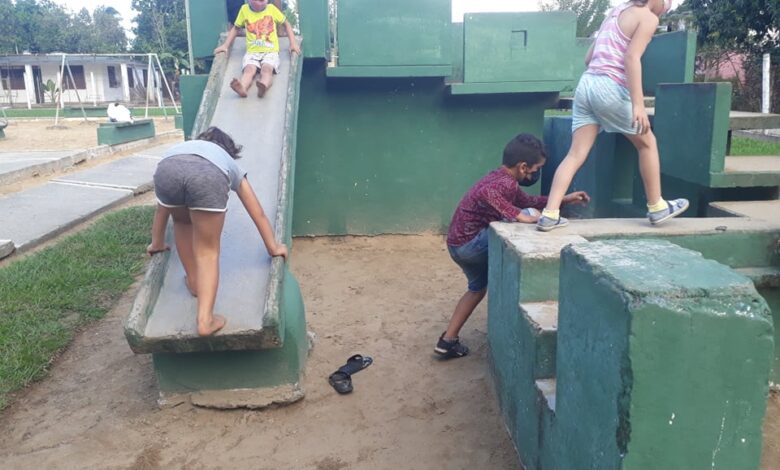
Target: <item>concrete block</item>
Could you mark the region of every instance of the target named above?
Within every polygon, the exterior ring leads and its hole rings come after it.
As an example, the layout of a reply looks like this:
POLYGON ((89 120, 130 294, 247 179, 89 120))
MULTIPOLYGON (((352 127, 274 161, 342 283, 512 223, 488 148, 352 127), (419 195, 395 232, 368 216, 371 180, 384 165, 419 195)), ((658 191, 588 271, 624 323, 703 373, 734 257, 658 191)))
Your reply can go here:
POLYGON ((47 183, 47 184, 0 198, 0 238, 13 240, 17 250, 22 251, 29 249, 88 219, 132 197, 132 191, 94 187, 90 187, 59 183, 47 183))
POLYGON ((131 190, 135 195, 151 190, 153 186, 153 177, 159 158, 140 156, 131 156, 58 178, 52 181, 81 185, 131 190))
POLYGON ((517 282, 516 287, 510 288, 517 290, 517 301, 514 306, 521 302, 537 302, 557 300, 558 292, 558 274, 561 249, 569 244, 587 242, 584 238, 577 235, 566 235, 543 233, 529 229, 518 232, 513 229, 512 224, 492 224, 491 226, 499 238, 503 239, 506 246, 505 258, 509 257, 516 263, 518 272, 511 282, 517 282))
POLYGON ((761 427, 765 411, 773 347, 773 329, 769 308, 749 279, 720 264, 668 242, 648 240, 615 240, 569 246, 562 251, 557 366, 556 453, 557 468, 759 468, 761 445, 761 427))
POLYGON ((0 240, 0 259, 7 257, 15 251, 14 243, 10 240, 0 240))
POLYGON ((538 303, 520 303, 519 308, 522 326, 527 328, 533 343, 533 353, 532 360, 534 367, 534 379, 550 379, 555 377, 556 352, 558 309, 558 302, 540 302, 538 303))
POLYGON ((115 145, 148 138, 155 137, 155 128, 153 119, 142 119, 137 120, 132 123, 102 123, 97 130, 97 139, 99 145, 115 145))

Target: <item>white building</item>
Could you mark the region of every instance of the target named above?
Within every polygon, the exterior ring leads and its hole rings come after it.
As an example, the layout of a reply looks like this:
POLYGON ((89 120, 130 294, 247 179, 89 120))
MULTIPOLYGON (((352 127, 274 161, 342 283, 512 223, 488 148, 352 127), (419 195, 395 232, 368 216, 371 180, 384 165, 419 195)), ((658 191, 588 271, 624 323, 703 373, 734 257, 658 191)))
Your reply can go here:
MULTIPOLYGON (((122 102, 143 101, 146 97, 146 89, 148 66, 146 61, 125 57, 66 55, 66 63, 73 77, 71 80, 66 66, 62 86, 62 104, 72 106, 80 100, 86 105, 118 101, 122 102)), ((8 106, 19 106, 52 105, 54 100, 59 101, 58 90, 53 93, 51 89, 46 89, 49 79, 56 87, 60 82, 60 76, 63 58, 62 54, 48 54, 42 55, 26 54, 0 56, 0 104, 8 106)), ((154 73, 153 80, 154 97, 158 96, 160 74, 154 73)))

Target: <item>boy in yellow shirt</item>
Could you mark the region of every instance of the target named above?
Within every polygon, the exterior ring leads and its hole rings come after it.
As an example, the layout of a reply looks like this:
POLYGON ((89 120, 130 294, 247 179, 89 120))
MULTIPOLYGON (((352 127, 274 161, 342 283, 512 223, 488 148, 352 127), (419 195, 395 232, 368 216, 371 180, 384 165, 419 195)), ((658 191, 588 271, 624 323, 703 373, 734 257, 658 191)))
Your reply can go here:
POLYGON ((231 88, 242 98, 247 96, 247 92, 259 70, 260 78, 255 81, 258 97, 262 97, 271 85, 274 73, 278 73, 279 62, 279 42, 277 32, 277 24, 283 24, 290 39, 290 47, 291 53, 301 53, 291 26, 284 15, 276 6, 268 4, 268 0, 247 0, 246 4, 241 7, 225 42, 214 50, 215 55, 222 52, 226 53, 237 36, 240 28, 246 28, 246 40, 247 50, 242 62, 242 75, 240 79, 233 78, 230 84, 231 88))

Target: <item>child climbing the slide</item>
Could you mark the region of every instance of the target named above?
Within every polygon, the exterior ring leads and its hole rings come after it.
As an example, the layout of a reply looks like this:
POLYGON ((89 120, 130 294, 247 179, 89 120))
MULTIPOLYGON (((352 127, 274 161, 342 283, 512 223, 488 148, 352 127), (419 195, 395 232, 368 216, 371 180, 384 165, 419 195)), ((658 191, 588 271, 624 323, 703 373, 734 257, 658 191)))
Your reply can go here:
POLYGON ((547 231, 566 226, 569 221, 561 216, 559 209, 564 195, 576 173, 585 161, 600 131, 622 133, 637 149, 639 156, 639 167, 647 199, 647 216, 651 224, 659 224, 684 212, 690 204, 686 199, 664 200, 661 193, 660 163, 656 139, 651 129, 643 95, 641 58, 659 23, 659 17, 670 9, 672 0, 632 0, 614 8, 604 21, 586 57, 587 70, 582 76, 576 90, 573 107, 572 142, 569 152, 556 171, 546 206, 537 224, 537 230, 547 231))
POLYGON ((224 43, 214 50, 214 55, 227 52, 238 34, 240 28, 246 28, 246 51, 242 63, 242 74, 240 79, 233 78, 229 85, 241 98, 246 97, 258 70, 261 77, 255 81, 258 97, 263 97, 272 84, 273 74, 277 73, 280 64, 279 53, 279 41, 277 33, 277 24, 283 24, 290 40, 290 47, 291 53, 300 54, 300 49, 291 26, 282 12, 274 5, 269 5, 267 0, 247 0, 246 4, 241 7, 224 43))
POLYGON ((271 225, 246 176, 233 159, 240 158, 241 146, 237 146, 229 135, 214 126, 199 135, 197 139, 175 145, 169 149, 158 164, 154 177, 154 185, 157 204, 152 227, 152 242, 146 249, 149 255, 170 249, 164 240, 168 217, 172 216, 176 248, 185 272, 185 283, 191 294, 197 297, 197 330, 199 335, 206 336, 213 334, 225 326, 226 318, 213 312, 219 281, 219 265, 220 243, 230 190, 234 190, 256 226, 268 252, 272 257, 279 256, 286 257, 287 249, 285 245, 276 242, 271 225))

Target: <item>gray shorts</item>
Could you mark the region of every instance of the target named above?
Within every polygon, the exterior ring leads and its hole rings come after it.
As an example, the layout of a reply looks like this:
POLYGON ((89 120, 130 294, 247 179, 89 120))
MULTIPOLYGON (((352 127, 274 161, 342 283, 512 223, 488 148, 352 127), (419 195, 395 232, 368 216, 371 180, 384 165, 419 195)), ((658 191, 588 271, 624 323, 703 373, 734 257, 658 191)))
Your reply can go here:
POLYGON ((228 176, 218 167, 200 156, 188 154, 167 157, 160 161, 154 175, 154 186, 157 202, 167 208, 185 207, 191 210, 198 210, 216 212, 226 212, 230 189, 228 176))

